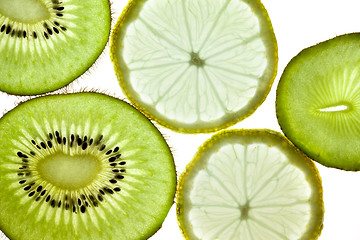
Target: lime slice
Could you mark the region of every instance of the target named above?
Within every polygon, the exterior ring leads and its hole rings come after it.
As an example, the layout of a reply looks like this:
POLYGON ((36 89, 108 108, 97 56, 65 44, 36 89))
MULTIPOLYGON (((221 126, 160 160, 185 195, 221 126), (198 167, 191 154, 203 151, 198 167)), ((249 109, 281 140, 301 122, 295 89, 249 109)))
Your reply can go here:
POLYGON ((259 0, 246 0, 132 0, 125 9, 119 19, 114 29, 111 41, 111 56, 118 79, 123 90, 132 103, 148 117, 169 128, 181 132, 205 132, 216 131, 234 124, 251 114, 265 99, 270 89, 276 73, 277 65, 277 44, 267 12, 259 0))
POLYGON ((202 145, 192 161, 181 176, 179 180, 177 206, 178 222, 186 239, 201 239, 205 240, 220 239, 265 240, 280 240, 317 239, 321 231, 324 211, 323 207, 321 179, 313 162, 291 144, 288 140, 278 133, 270 130, 232 130, 218 133, 202 145))

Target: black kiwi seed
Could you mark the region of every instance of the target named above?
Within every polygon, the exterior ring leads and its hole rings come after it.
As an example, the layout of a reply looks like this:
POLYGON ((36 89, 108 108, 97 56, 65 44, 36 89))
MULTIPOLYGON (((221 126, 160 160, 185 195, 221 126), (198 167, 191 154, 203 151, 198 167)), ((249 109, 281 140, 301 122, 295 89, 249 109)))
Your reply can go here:
POLYGON ((52 133, 49 133, 49 137, 51 141, 53 138, 53 137, 52 133))
POLYGON ((53 32, 52 31, 50 28, 48 28, 46 29, 49 34, 52 35, 53 32))
POLYGON ((45 195, 46 191, 47 190, 43 190, 40 194, 41 196, 45 195))
POLYGON ((21 180, 20 182, 19 180, 19 184, 23 184, 27 181, 25 180, 21 180))
POLYGON ((33 35, 34 39, 37 39, 37 35, 36 32, 33 32, 33 35))
POLYGON ((47 141, 47 143, 50 149, 51 147, 52 149, 52 145, 51 141, 47 141))
POLYGON ((119 155, 116 155, 116 158, 120 158, 121 154, 117 154, 119 155))
POLYGON ((53 207, 54 208, 56 204, 56 202, 53 198, 50 204, 52 208, 53 207))
POLYGON ((15 35, 15 31, 14 29, 11 33, 11 37, 14 37, 15 35))
POLYGON ((112 171, 116 173, 119 172, 119 169, 113 169, 112 171))
POLYGON ((2 25, 1 29, 0 30, 1 32, 5 32, 4 31, 6 27, 6 25, 2 25))
POLYGON ((65 203, 65 209, 68 210, 70 206, 68 203, 65 203))
POLYGON ((85 206, 83 204, 83 207, 82 205, 80 209, 83 214, 85 211, 85 206))
POLYGON ((49 201, 51 197, 49 194, 45 200, 46 202, 50 202, 49 201))
POLYGON ((110 179, 109 182, 114 184, 118 182, 114 179, 110 179))
POLYGON ((61 206, 61 199, 58 204, 59 209, 61 206))
POLYGON ((113 189, 108 188, 104 188, 105 191, 111 194, 115 193, 111 190, 113 189))
POLYGON ((31 140, 31 141, 35 146, 36 144, 35 140, 31 140))
POLYGON ((113 151, 114 153, 118 151, 119 149, 119 147, 115 147, 115 149, 113 151))
POLYGON ((11 26, 9 24, 6 29, 6 34, 9 34, 11 30, 11 26))
POLYGON ((54 23, 56 26, 60 26, 60 24, 56 21, 54 21, 54 23))
POLYGON ((99 201, 103 201, 103 198, 99 193, 98 196, 99 201))
POLYGON ((103 151, 105 149, 106 145, 102 145, 99 150, 99 151, 103 151))
POLYGON ((25 187, 24 190, 27 191, 31 189, 31 186, 29 185, 25 187))
POLYGON ((59 34, 59 30, 55 27, 53 27, 54 32, 57 34, 59 34))
POLYGON ((41 142, 40 144, 42 148, 46 149, 46 146, 44 142, 41 142))
POLYGON ((44 35, 46 39, 49 39, 49 37, 47 33, 45 32, 44 31, 44 35))
POLYGON ((72 209, 75 214, 76 210, 75 206, 74 205, 73 208, 74 209, 72 209))
POLYGON ((79 199, 78 197, 78 205, 81 206, 82 204, 80 197, 79 199))
POLYGON ((23 176, 25 174, 23 173, 18 173, 18 176, 23 176))
POLYGON ((35 201, 39 201, 41 198, 39 195, 35 200, 35 201))
POLYGON ((82 148, 84 151, 87 147, 87 143, 85 141, 82 146, 82 148))
POLYGON ((23 32, 23 38, 26 38, 26 34, 27 36, 25 29, 23 32))
POLYGON ((105 192, 101 189, 99 189, 99 192, 103 195, 105 195, 105 192))
POLYGON ((120 165, 125 165, 127 163, 123 161, 118 164, 120 165))
POLYGON ((59 137, 56 138, 56 139, 59 145, 60 144, 62 143, 62 139, 59 137))
POLYGON ((62 17, 64 15, 60 13, 55 14, 60 17, 62 17))
POLYGON ((116 159, 116 157, 110 157, 109 160, 109 162, 114 162, 116 159))
POLYGON ((114 166, 114 167, 118 164, 116 163, 111 163, 110 166, 114 166))
POLYGON ((84 201, 86 198, 84 194, 81 194, 81 197, 84 201))
POLYGON ((116 175, 116 178, 119 179, 123 179, 125 177, 122 175, 116 175))
POLYGON ((83 142, 86 142, 87 140, 87 136, 84 136, 83 142))
POLYGON ((116 188, 115 186, 114 191, 119 192, 121 189, 117 187, 116 188))
POLYGON ((100 135, 100 136, 96 144, 97 145, 99 145, 102 139, 103 139, 103 135, 100 135))
POLYGON ((29 193, 28 196, 31 197, 35 194, 35 191, 33 191, 29 193))
POLYGON ((36 189, 37 192, 40 192, 42 190, 42 186, 41 185, 37 187, 39 188, 36 189))
POLYGON ((66 142, 66 137, 63 137, 63 143, 65 146, 66 142))
POLYGON ((17 155, 21 158, 23 154, 21 152, 17 152, 17 155))
POLYGON ((60 137, 60 135, 58 131, 55 131, 55 135, 56 137, 60 137))
POLYGON ((18 39, 19 38, 22 37, 22 32, 19 30, 17 34, 18 39))
POLYGON ((86 200, 85 202, 85 206, 88 207, 89 207, 89 204, 86 200))
POLYGON ((112 152, 111 148, 110 150, 107 151, 106 154, 107 155, 111 154, 112 152))
POLYGON ((80 146, 82 145, 82 140, 79 136, 77 139, 77 143, 79 147, 80 146))
POLYGON ((34 156, 37 155, 32 151, 30 151, 30 154, 34 156))

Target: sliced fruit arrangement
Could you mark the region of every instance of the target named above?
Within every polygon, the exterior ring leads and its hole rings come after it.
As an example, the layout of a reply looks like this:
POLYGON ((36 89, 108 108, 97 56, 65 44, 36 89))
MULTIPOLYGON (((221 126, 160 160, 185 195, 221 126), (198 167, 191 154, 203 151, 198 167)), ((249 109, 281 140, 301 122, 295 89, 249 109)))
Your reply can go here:
POLYGON ((300 149, 306 153, 309 157, 326 166, 347 170, 355 171, 360 170, 360 150, 359 146, 360 134, 360 62, 360 33, 355 33, 340 36, 305 49, 292 59, 283 72, 277 89, 276 108, 278 121, 285 135, 300 149))
POLYGON ((251 114, 265 99, 270 89, 277 70, 277 44, 267 12, 259 0, 131 0, 118 20, 113 32, 111 42, 111 56, 118 79, 125 94, 135 106, 147 116, 162 125, 176 131, 191 133, 216 131, 234 124, 251 114))
POLYGON ((127 103, 105 95, 94 93, 80 93, 76 94, 47 96, 34 99, 20 105, 2 117, 0 121, 0 207, 0 229, 11 239, 127 239, 147 239, 158 230, 172 205, 176 187, 176 176, 173 158, 168 146, 162 136, 149 120, 127 103))
POLYGON ((324 210, 323 205, 321 180, 316 167, 312 161, 279 133, 269 130, 227 130, 215 135, 201 146, 194 158, 180 177, 178 189, 177 205, 178 221, 185 239, 200 239, 204 240, 221 239, 264 240, 278 240, 282 239, 297 240, 317 239, 321 232, 324 210))
POLYGON ((8 93, 22 95, 30 95, 39 94, 59 89, 72 81, 85 72, 95 61, 102 52, 109 38, 111 18, 109 0, 90 0, 86 1, 78 0, 0 0, 0 90, 8 93))

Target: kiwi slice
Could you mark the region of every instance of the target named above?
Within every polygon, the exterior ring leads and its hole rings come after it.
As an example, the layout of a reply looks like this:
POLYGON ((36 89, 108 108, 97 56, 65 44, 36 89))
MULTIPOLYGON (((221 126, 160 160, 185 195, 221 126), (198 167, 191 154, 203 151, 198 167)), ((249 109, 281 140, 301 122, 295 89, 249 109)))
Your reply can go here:
POLYGON ((360 136, 359 120, 360 116, 360 86, 359 82, 360 74, 360 33, 353 33, 336 37, 301 51, 286 67, 282 75, 277 89, 276 108, 278 121, 285 135, 299 148, 316 161, 326 166, 347 170, 355 171, 360 170, 360 150, 359 146, 360 136))
POLYGON ((78 94, 58 95, 41 97, 25 102, 6 114, 0 121, 0 137, 1 141, 0 158, 0 229, 11 239, 146 239, 158 230, 172 205, 176 186, 176 174, 172 155, 167 144, 160 133, 149 120, 127 103, 105 95, 96 93, 76 93, 78 94))
POLYGON ((77 0, 0 0, 0 90, 8 93, 22 95, 30 95, 39 94, 59 89, 72 81, 85 72, 95 61, 103 50, 109 38, 111 19, 109 0, 91 0, 85 1, 77 0))

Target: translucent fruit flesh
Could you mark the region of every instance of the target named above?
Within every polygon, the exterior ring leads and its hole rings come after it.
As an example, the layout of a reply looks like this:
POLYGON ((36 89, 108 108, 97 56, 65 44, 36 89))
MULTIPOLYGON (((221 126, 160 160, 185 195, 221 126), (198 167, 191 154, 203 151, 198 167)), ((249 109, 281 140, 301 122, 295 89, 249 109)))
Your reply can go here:
POLYGON ((204 132, 215 131, 232 125, 251 114, 264 100, 269 91, 276 73, 277 63, 277 45, 271 24, 266 11, 259 1, 221 0, 209 1, 197 0, 193 1, 185 0, 168 1, 164 0, 132 0, 119 18, 114 30, 111 43, 111 57, 122 89, 134 105, 147 116, 165 126, 179 132, 204 132))
POLYGON ((283 239, 296 240, 317 239, 321 231, 324 211, 323 207, 321 179, 313 162, 292 145, 291 143, 278 133, 268 130, 232 130, 221 132, 215 135, 201 146, 194 158, 180 178, 178 187, 177 210, 179 224, 185 238, 193 240, 198 239, 206 240, 219 239, 266 240, 270 239, 277 240, 283 239))

